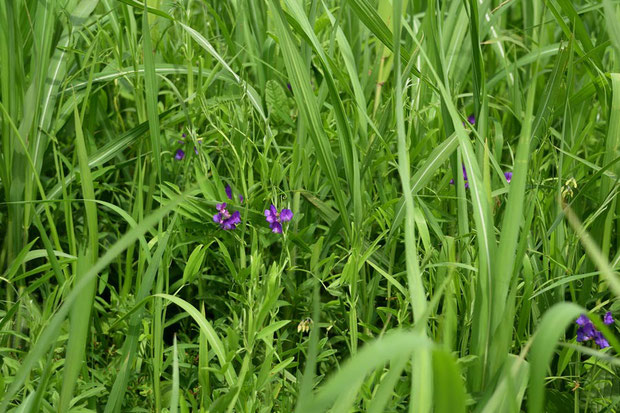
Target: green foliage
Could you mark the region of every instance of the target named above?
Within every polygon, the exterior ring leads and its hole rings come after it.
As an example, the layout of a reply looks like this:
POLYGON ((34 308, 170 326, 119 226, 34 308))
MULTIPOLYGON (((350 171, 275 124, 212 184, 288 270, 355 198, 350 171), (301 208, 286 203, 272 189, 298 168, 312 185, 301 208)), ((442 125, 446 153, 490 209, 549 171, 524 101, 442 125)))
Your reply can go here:
POLYGON ((552 411, 611 412, 620 410, 619 323, 603 324, 606 311, 620 319, 620 179, 620 6, 614 1, 525 0, 521 1, 291 0, 20 0, 0 2, 0 228, 3 237, 0 255, 0 412, 350 412, 543 412, 552 411), (610 343, 601 350, 592 340, 576 343, 576 318, 585 312, 610 343), (281 233, 273 233, 263 214, 271 205, 294 212, 281 233), (234 230, 224 230, 213 218, 222 202, 242 220, 234 230))

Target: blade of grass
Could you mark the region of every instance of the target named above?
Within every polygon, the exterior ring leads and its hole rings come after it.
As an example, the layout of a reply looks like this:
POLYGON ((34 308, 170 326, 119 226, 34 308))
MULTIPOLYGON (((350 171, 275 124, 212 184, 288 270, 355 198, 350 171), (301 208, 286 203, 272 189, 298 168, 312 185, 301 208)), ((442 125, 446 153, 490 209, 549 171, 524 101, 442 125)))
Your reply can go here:
POLYGON ((356 355, 345 362, 340 370, 331 377, 321 386, 315 399, 311 405, 305 406, 303 412, 323 412, 343 393, 351 386, 351 377, 362 377, 377 368, 392 360, 404 357, 410 358, 412 353, 419 351, 431 351, 432 343, 420 333, 416 332, 394 331, 362 347, 356 355))
MULTIPOLYGON (((82 289, 82 295, 72 308, 70 318, 70 330, 65 359, 63 380, 58 405, 58 411, 68 411, 70 403, 80 370, 84 361, 89 329, 90 317, 95 297, 96 277, 93 277, 89 283, 82 289)), ((76 145, 80 171, 80 178, 84 200, 88 237, 87 256, 78 257, 78 272, 75 278, 77 284, 86 273, 86 269, 95 265, 98 258, 98 243, 99 237, 97 211, 92 177, 88 164, 88 156, 85 145, 80 116, 76 105, 74 109, 74 116, 76 136, 76 145)))
POLYGON ((168 204, 155 211, 141 222, 138 227, 130 230, 112 246, 106 252, 93 267, 89 269, 75 285, 55 314, 51 317, 35 343, 21 364, 19 369, 5 393, 0 404, 0 413, 6 412, 9 404, 27 379, 32 369, 55 341, 61 330, 61 326, 72 307, 80 297, 84 289, 96 278, 97 274, 106 267, 131 244, 132 244, 163 217, 180 204, 184 197, 179 196, 168 204))
MULTIPOLYGON (((143 311, 139 309, 142 304, 138 304, 138 310, 132 314, 130 321, 126 339, 122 347, 121 352, 124 356, 124 360, 118 372, 107 401, 104 413, 119 412, 122 406, 122 402, 127 388, 130 372, 137 354, 137 349, 143 311)), ((164 253, 168 247, 168 243, 172 232, 175 227, 177 219, 176 213, 171 220, 167 230, 159 242, 158 247, 149 264, 141 280, 140 286, 136 298, 136 302, 143 303, 149 296, 152 290, 155 279, 160 268, 164 253)))
POLYGON ((340 136, 338 140, 345 168, 345 173, 349 186, 349 192, 353 199, 354 221, 356 228, 360 228, 362 224, 363 209, 361 196, 362 192, 361 188, 359 158, 355 145, 355 140, 349 124, 350 122, 345 111, 344 106, 340 97, 340 92, 332 74, 336 69, 324 51, 299 2, 295 0, 284 0, 290 14, 301 29, 303 34, 309 41, 313 49, 318 56, 323 68, 323 72, 327 85, 340 136))
POLYGON ((158 179, 161 179, 161 162, 159 154, 161 153, 160 131, 159 118, 157 107, 158 95, 158 88, 157 79, 155 71, 154 54, 151 38, 151 29, 149 23, 146 1, 145 3, 142 22, 144 70, 147 115, 151 145, 154 156, 152 157, 158 179))
POLYGON ((295 410, 296 413, 309 413, 313 411, 311 407, 315 401, 312 392, 313 382, 315 377, 319 344, 319 334, 320 330, 319 326, 320 310, 320 298, 319 283, 315 281, 313 289, 313 317, 316 327, 311 329, 309 342, 309 346, 303 375, 300 384, 299 394, 295 410))
POLYGON ((178 297, 163 293, 154 295, 154 297, 160 297, 177 305, 190 315, 206 335, 210 344, 219 360, 221 367, 225 369, 224 375, 228 384, 231 386, 235 385, 237 376, 234 370, 227 359, 225 348, 223 343, 208 320, 192 305, 186 301, 178 297))
POLYGON ((570 207, 565 207, 564 212, 567 219, 577 235, 587 254, 597 267, 607 282, 609 287, 617 297, 620 297, 620 277, 609 264, 608 260, 602 253, 600 249, 589 234, 585 229, 578 218, 570 207))
POLYGON ((443 350, 436 350, 433 352, 434 406, 434 412, 441 413, 466 413, 466 393, 459 369, 451 354, 443 350))
MULTIPOLYGON (((395 48, 394 57, 395 88, 394 105, 398 143, 398 168, 406 210, 404 223, 406 264, 409 293, 415 321, 423 317, 427 304, 426 295, 419 266, 418 255, 415 236, 414 203, 410 185, 410 165, 407 141, 405 130, 403 108, 403 95, 400 52, 400 48, 395 48)), ((433 378, 431 352, 423 350, 414 354, 412 362, 414 366, 414 371, 412 375, 410 412, 420 412, 425 413, 431 411, 433 390, 432 389, 433 378)), ((402 7, 400 0, 395 0, 393 6, 394 44, 400 44, 402 7)), ((427 327, 426 323, 417 325, 423 337, 426 337, 427 327)))
POLYGON ((566 302, 557 304, 547 311, 543 317, 538 327, 534 336, 528 358, 530 363, 530 373, 528 393, 528 413, 538 413, 543 412, 544 400, 544 382, 554 349, 567 326, 575 320, 581 313, 585 312, 581 307, 575 304, 566 302))
POLYGON ((173 362, 172 385, 172 389, 170 399, 170 404, 169 413, 177 413, 179 404, 179 365, 177 343, 176 333, 173 338, 173 362))
POLYGON ((351 229, 347 219, 349 215, 344 193, 341 187, 336 167, 335 156, 332 150, 328 139, 324 131, 317 100, 312 90, 310 76, 298 49, 295 45, 278 0, 272 0, 270 3, 277 34, 292 88, 302 118, 309 131, 314 144, 320 166, 326 173, 331 186, 331 191, 335 198, 346 235, 350 237, 351 229))
POLYGON ((367 413, 380 413, 385 411, 385 407, 389 400, 393 396, 394 388, 400 378, 405 367, 409 359, 408 357, 404 357, 392 361, 389 369, 372 398, 368 407, 367 413))
MULTIPOLYGON (((479 268, 478 274, 479 278, 477 282, 479 290, 477 301, 480 305, 475 313, 472 349, 474 353, 480 357, 481 366, 486 366, 487 362, 490 339, 490 325, 491 293, 494 287, 493 282, 494 271, 493 266, 493 259, 497 247, 491 217, 490 207, 481 178, 481 174, 471 142, 466 133, 449 91, 422 48, 420 48, 421 55, 428 64, 447 111, 450 116, 450 120, 456 133, 463 156, 465 168, 467 172, 469 188, 472 200, 479 252, 478 262, 479 268)), ((472 378, 474 383, 481 387, 484 380, 484 374, 472 378)), ((459 188, 463 186, 462 181, 456 183, 459 188)), ((460 179, 461 173, 456 176, 460 179)))

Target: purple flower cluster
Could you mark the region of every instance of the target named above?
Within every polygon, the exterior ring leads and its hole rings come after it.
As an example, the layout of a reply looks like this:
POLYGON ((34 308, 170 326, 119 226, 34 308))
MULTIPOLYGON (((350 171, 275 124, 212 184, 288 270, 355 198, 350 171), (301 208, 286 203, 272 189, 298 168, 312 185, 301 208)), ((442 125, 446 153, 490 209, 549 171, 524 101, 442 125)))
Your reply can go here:
MULTIPOLYGON (((225 192, 228 198, 228 199, 232 200, 233 199, 233 195, 232 188, 229 186, 231 185, 227 185, 225 189, 225 192)), ((242 196, 240 193, 239 198, 240 203, 243 203, 244 199, 243 194, 242 196)))
MULTIPOLYGON (((179 161, 183 160, 184 159, 186 155, 185 151, 181 148, 177 149, 177 150, 175 154, 175 159, 179 161)), ((182 145, 185 145, 186 141, 185 142, 186 135, 184 132, 182 135, 182 139, 178 140, 177 142, 182 145)), ((198 149, 195 145, 194 147, 194 151, 197 156, 198 154, 198 149)), ((200 144, 202 144, 202 138, 198 138, 197 141, 200 144)))
POLYGON ((220 228, 224 230, 234 230, 241 221, 240 216, 240 212, 236 211, 231 214, 227 209, 227 203, 225 203, 215 205, 218 212, 213 217, 213 222, 220 224, 220 228))
MULTIPOLYGON (((474 115, 470 115, 469 117, 468 115, 467 122, 471 125, 475 125, 476 121, 475 117, 474 115)), ((463 126, 465 127, 468 125, 464 122, 462 122, 463 126)))
MULTIPOLYGON (((464 164, 462 167, 464 182, 465 180, 465 188, 469 188, 468 179, 467 173, 464 164)), ((450 184, 454 185, 454 179, 451 179, 450 182, 450 184)))
POLYGON ((288 222, 293 218, 293 214, 291 210, 287 209, 282 209, 281 212, 277 210, 275 206, 272 204, 269 209, 265 210, 264 212, 267 222, 269 223, 273 233, 282 233, 282 222, 288 222))
MULTIPOLYGON (((594 325, 588 317, 583 313, 576 321, 577 325, 579 325, 577 332, 577 342, 583 342, 592 340, 602 349, 610 346, 607 340, 600 331, 597 330, 594 325)), ((609 325, 613 324, 614 321, 611 312, 607 312, 603 319, 604 324, 609 325)))
MULTIPOLYGON (((464 164, 462 167, 463 172, 463 176, 465 184, 465 188, 469 188, 468 180, 468 176, 464 164)), ((504 176, 507 182, 510 183, 512 178, 513 174, 512 172, 506 172, 505 171, 504 176)), ((454 179, 450 179, 450 184, 454 185, 454 179)))
MULTIPOLYGON (((220 225, 220 228, 224 230, 234 230, 241 221, 240 212, 236 211, 231 213, 228 211, 226 203, 216 204, 217 213, 213 217, 214 222, 220 225)), ((289 209, 283 209, 280 211, 272 204, 269 209, 265 210, 265 216, 270 228, 273 233, 283 233, 282 223, 291 221, 293 217, 293 212, 289 209)), ((233 191, 229 184, 225 188, 226 195, 229 200, 233 200, 233 191)), ((239 200, 241 203, 245 200, 242 195, 239 195, 239 200)))

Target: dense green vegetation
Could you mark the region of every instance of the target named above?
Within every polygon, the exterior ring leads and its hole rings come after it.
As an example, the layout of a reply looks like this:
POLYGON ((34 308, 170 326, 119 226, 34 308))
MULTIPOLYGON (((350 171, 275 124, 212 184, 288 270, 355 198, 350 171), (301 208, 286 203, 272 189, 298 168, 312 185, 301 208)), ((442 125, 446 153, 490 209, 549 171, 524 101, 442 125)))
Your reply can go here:
POLYGON ((412 412, 620 412, 620 300, 620 202, 620 6, 616 0, 173 0, 7 0, 0 3, 0 231, 4 235, 0 255, 0 412, 412 412))

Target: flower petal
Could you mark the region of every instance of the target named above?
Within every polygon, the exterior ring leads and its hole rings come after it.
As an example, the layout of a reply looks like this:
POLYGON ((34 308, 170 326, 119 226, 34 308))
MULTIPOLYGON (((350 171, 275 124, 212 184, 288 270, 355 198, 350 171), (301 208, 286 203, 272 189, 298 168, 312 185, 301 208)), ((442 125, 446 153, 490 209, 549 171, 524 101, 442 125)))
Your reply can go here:
POLYGON ((601 332, 597 331, 595 332, 594 339, 595 343, 602 349, 606 348, 610 346, 608 342, 601 332))
POLYGON ((282 233, 282 227, 280 223, 278 222, 274 222, 270 225, 270 229, 271 227, 273 233, 282 233))
POLYGON ((513 174, 512 172, 505 172, 504 175, 507 182, 510 183, 512 178, 513 174))
POLYGON ((604 324, 609 325, 613 324, 614 322, 614 318, 613 320, 612 314, 611 312, 607 312, 604 317, 604 324))
POLYGON ((590 337, 587 337, 583 329, 583 328, 579 327, 577 331, 577 339, 576 337, 577 342, 582 342, 586 341, 590 339, 590 337))
POLYGON ((589 319, 585 314, 581 314, 576 321, 577 324, 581 326, 584 326, 591 323, 589 319))
POLYGON ((225 191, 227 196, 231 201, 232 199, 232 187, 231 189, 230 185, 226 185, 225 191))
POLYGON ((185 156, 185 152, 181 149, 179 149, 176 151, 175 158, 177 160, 183 160, 185 156))
POLYGON ((241 222, 240 216, 240 212, 239 211, 235 211, 232 215, 230 219, 235 225, 241 222))
POLYGON ((287 222, 289 221, 293 218, 293 214, 291 210, 289 209, 283 209, 280 214, 280 218, 282 222, 287 222))
POLYGON ((272 211, 268 209, 269 210, 265 210, 264 213, 267 222, 270 223, 276 222, 276 218, 275 214, 272 214, 272 211))

